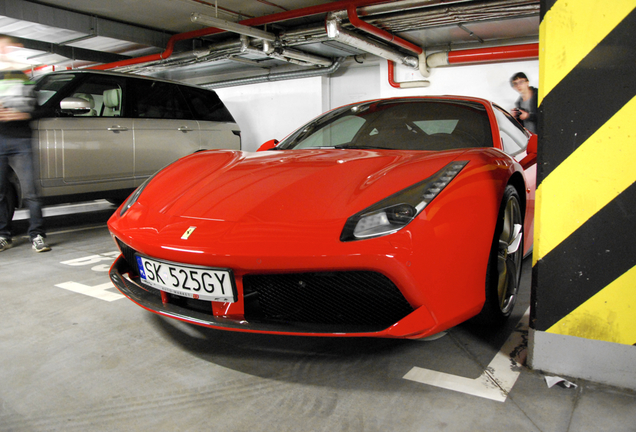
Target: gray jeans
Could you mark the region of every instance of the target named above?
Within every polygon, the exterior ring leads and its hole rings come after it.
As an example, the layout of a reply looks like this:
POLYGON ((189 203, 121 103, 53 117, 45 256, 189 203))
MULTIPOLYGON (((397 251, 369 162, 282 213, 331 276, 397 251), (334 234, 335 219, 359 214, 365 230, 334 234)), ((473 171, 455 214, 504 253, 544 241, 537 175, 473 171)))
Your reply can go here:
POLYGON ((23 200, 30 212, 30 221, 28 233, 31 239, 39 235, 45 236, 44 222, 41 205, 36 191, 32 150, 30 138, 12 138, 0 134, 0 237, 11 238, 11 221, 9 217, 7 191, 10 186, 9 182, 10 162, 20 181, 23 200))

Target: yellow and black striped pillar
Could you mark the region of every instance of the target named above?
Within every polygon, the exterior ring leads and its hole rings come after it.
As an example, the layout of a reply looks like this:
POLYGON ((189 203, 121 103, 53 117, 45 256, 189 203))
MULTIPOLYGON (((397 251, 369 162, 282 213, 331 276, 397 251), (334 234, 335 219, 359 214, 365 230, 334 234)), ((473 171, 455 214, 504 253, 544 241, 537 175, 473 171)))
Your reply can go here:
POLYGON ((530 362, 534 368, 636 389, 636 313, 636 148, 636 0, 542 0, 540 33, 539 144, 533 263, 533 281, 530 362), (623 361, 606 357, 623 355, 623 361))

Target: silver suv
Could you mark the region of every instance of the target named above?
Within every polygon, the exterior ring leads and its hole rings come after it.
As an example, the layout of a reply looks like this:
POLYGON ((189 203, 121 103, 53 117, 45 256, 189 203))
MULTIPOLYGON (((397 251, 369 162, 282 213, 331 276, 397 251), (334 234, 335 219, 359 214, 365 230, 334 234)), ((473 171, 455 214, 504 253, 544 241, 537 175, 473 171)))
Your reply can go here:
MULTIPOLYGON (((241 149, 240 129, 223 103, 213 91, 180 83, 125 74, 76 70, 46 74, 36 81, 36 96, 47 117, 32 122, 34 133, 33 144, 36 178, 43 204, 81 201, 102 198, 117 202, 123 200, 150 175, 179 158, 204 149, 241 149)), ((21 205, 20 180, 12 171, 8 197, 10 214, 21 205)))

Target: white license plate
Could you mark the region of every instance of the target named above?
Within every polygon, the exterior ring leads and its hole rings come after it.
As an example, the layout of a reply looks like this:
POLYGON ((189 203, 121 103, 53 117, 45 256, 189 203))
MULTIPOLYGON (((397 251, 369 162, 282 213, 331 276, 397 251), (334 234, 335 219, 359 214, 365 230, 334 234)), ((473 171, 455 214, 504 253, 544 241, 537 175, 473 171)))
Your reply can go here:
POLYGON ((137 263, 140 276, 144 283, 160 290, 180 296, 208 301, 235 302, 232 272, 225 270, 185 266, 153 260, 137 255, 137 263))

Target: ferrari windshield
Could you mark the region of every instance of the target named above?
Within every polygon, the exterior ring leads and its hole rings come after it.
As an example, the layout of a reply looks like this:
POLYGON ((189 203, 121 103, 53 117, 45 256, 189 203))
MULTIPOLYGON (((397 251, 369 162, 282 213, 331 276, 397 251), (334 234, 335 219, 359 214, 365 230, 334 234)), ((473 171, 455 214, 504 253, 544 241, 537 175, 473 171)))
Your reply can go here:
POLYGON ((492 135, 487 112, 484 106, 478 103, 469 101, 417 100, 401 99, 370 102, 341 108, 329 112, 299 129, 280 144, 276 149, 343 148, 414 150, 446 150, 477 147, 492 147, 492 135))

